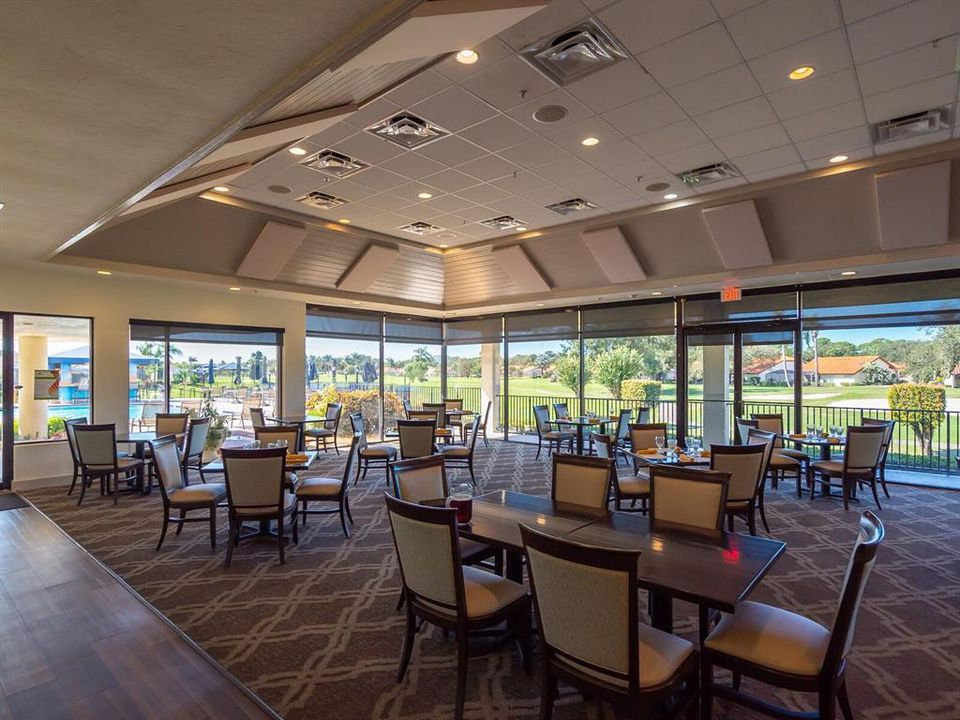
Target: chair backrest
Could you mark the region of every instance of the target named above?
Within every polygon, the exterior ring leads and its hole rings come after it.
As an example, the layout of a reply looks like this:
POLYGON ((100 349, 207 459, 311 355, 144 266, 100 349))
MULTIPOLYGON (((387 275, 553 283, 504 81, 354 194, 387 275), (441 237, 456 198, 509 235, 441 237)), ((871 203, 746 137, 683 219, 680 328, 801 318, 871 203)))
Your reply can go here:
POLYGON ((766 450, 763 461, 763 468, 762 475, 765 477, 768 470, 770 461, 774 451, 777 436, 772 433, 756 429, 749 429, 745 444, 749 445, 758 444, 765 444, 766 450))
POLYGON ((482 421, 480 424, 486 432, 487 425, 489 418, 492 406, 492 401, 488 401, 484 412, 482 421))
POLYGON ((167 435, 150 442, 156 470, 159 477, 159 485, 164 498, 184 486, 183 472, 180 462, 176 437, 167 435))
POLYGON ((875 426, 882 425, 887 428, 884 439, 884 445, 881 459, 881 463, 885 462, 887 457, 896 423, 896 420, 888 420, 880 418, 875 418, 862 416, 861 423, 864 426, 875 426))
POLYGON ((225 448, 220 450, 223 462, 229 508, 244 508, 269 514, 274 511, 280 512, 283 502, 285 471, 285 465, 287 450, 283 448, 263 448, 254 450, 225 448))
POLYGON ((650 467, 650 517, 653 524, 712 531, 721 531, 730 477, 729 473, 655 464, 650 467))
POLYGON ((409 411, 407 419, 412 420, 431 421, 436 424, 438 420, 438 415, 436 411, 423 409, 409 411))
POLYGON ((184 446, 184 457, 188 458, 203 454, 210 426, 210 417, 194 418, 189 424, 186 442, 184 446))
POLYGON ((634 452, 646 449, 655 448, 656 446, 655 438, 662 435, 666 441, 667 434, 667 425, 663 423, 635 423, 629 425, 629 434, 632 448, 634 452))
POLYGON ((456 410, 463 410, 463 399, 459 398, 453 398, 449 399, 444 399, 443 402, 447 411, 456 410))
POLYGON ((403 399, 402 403, 405 415, 409 420, 409 414, 413 409, 412 405, 408 399, 403 399))
POLYGON ((385 493, 386 502, 406 596, 412 606, 425 606, 434 610, 441 609, 459 614, 465 610, 463 582, 455 509, 429 507, 405 501, 385 493))
POLYGON ((835 615, 823 673, 830 673, 830 678, 835 677, 836 671, 847 655, 852 645, 860 605, 866 582, 873 567, 878 549, 884 540, 885 532, 883 524, 877 516, 869 510, 861 515, 857 539, 846 570, 837 611, 835 615))
POLYGON ((242 399, 241 410, 241 418, 248 418, 252 420, 251 410, 255 407, 262 407, 263 403, 263 398, 261 394, 251 394, 242 399))
POLYGON ((171 435, 182 435, 186 433, 187 427, 190 417, 189 413, 157 413, 155 421, 155 429, 158 436, 171 435))
POLYGON ((413 419, 396 421, 399 435, 399 453, 401 459, 405 459, 432 455, 434 451, 434 437, 436 430, 436 418, 419 420, 413 419))
MULTIPOLYGON (((751 418, 758 422, 757 428, 764 431, 772 433, 776 435, 782 435, 784 431, 783 415, 776 413, 769 414, 751 414, 751 418)), ((777 436, 774 447, 782 447, 783 443, 782 439, 777 436)))
POLYGON ((596 433, 592 435, 592 437, 596 444, 596 453, 598 458, 615 458, 614 449, 615 445, 614 436, 606 434, 596 433))
POLYGON ((651 408, 647 407, 641 407, 637 409, 637 422, 639 423, 646 424, 650 423, 651 408))
POLYGON ((759 488, 764 476, 768 454, 768 443, 735 446, 727 445, 711 445, 711 469, 730 474, 728 493, 728 501, 747 501, 753 499, 759 488))
POLYGON ((555 417, 558 419, 562 418, 566 418, 570 416, 568 405, 565 401, 560 403, 554 403, 553 405, 555 417))
POLYGON ((639 649, 638 578, 639 551, 617 550, 585 546, 540 533, 521 523, 520 529, 546 662, 561 665, 582 674, 592 675, 605 684, 620 687, 634 697, 639 691, 640 665, 643 661, 639 649))
POLYGON ((349 413, 349 418, 351 425, 352 431, 355 436, 360 435, 357 439, 358 452, 366 448, 367 444, 366 431, 362 414, 360 411, 359 411, 349 413))
POLYGON ((358 460, 361 440, 365 437, 362 433, 354 433, 351 440, 351 444, 348 452, 344 466, 339 495, 344 497, 348 490, 350 481, 356 477, 356 465, 358 460))
POLYGON ((553 458, 553 473, 551 491, 551 496, 554 501, 598 508, 607 508, 612 484, 615 480, 615 467, 612 459, 584 457, 585 456, 554 453, 553 458))
POLYGON ((266 426, 267 424, 264 411, 262 407, 251 407, 249 411, 252 427, 257 428, 266 426))
POLYGON ((202 402, 202 398, 189 398, 180 400, 180 406, 181 414, 186 413, 188 414, 192 412, 195 413, 201 411, 202 402))
POLYGON ((140 419, 142 421, 153 421, 163 406, 161 402, 157 401, 147 401, 143 403, 143 408, 140 419))
POLYGON ((480 426, 480 419, 479 415, 475 415, 469 427, 463 429, 469 434, 469 448, 472 453, 475 449, 480 426))
POLYGON ((544 405, 534 405, 532 409, 534 414, 538 435, 542 436, 542 435, 550 430, 549 413, 548 407, 544 405))
POLYGON ((445 469, 444 459, 442 455, 434 455, 425 457, 413 458, 397 462, 392 465, 394 492, 395 496, 405 501, 417 503, 425 500, 438 499, 445 499, 448 495, 448 487, 445 469))
POLYGON ((631 423, 632 415, 632 410, 628 408, 620 410, 615 436, 616 441, 623 441, 629 438, 629 427, 631 423))
POLYGON ((82 465, 115 465, 117 458, 115 424, 100 424, 98 425, 74 425, 74 434, 79 460, 82 465))
POLYGON ((89 424, 86 417, 72 418, 65 421, 65 430, 69 448, 74 464, 80 464, 80 459, 77 450, 76 440, 74 434, 75 426, 89 424))
POLYGON ((300 428, 296 425, 274 425, 254 428, 255 439, 261 443, 261 447, 265 447, 270 443, 286 439, 289 452, 295 452, 299 447, 299 434, 300 428))
POLYGON ((884 441, 887 431, 886 426, 875 425, 867 426, 849 426, 846 433, 847 443, 844 458, 844 468, 861 469, 875 469, 880 463, 883 453, 884 441))
MULTIPOLYGON (((422 403, 423 412, 433 412, 435 417, 437 426, 439 428, 446 426, 446 404, 442 402, 440 403, 422 403)), ((414 419, 412 414, 410 419, 414 419)))
POLYGON ((324 428, 336 431, 338 429, 342 411, 342 404, 338 403, 328 403, 325 412, 325 417, 324 428))
POLYGON ((735 444, 747 444, 750 430, 759 429, 759 422, 760 421, 738 417, 735 420, 736 430, 737 432, 735 440, 735 444))

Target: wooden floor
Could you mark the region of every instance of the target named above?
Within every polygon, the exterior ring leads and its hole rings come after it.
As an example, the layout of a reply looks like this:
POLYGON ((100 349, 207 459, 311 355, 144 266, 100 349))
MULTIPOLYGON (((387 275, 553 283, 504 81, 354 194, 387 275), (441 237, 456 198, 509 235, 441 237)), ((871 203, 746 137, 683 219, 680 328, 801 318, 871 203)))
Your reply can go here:
POLYGON ((276 717, 262 709, 156 614, 37 510, 32 507, 0 511, 0 719, 77 718, 100 720, 150 718, 265 718, 276 717))

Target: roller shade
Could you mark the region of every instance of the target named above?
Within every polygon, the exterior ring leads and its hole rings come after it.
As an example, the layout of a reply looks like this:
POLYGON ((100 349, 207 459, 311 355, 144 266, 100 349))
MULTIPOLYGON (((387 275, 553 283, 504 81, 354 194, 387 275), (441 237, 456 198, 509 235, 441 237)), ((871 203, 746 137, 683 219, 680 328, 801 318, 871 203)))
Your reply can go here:
POLYGON ((492 343, 500 343, 502 339, 502 316, 491 316, 479 318, 448 320, 444 321, 444 332, 445 340, 448 345, 458 345, 492 343))
POLYGON ((324 337, 347 338, 373 340, 380 342, 382 315, 378 313, 358 313, 320 308, 308 307, 306 321, 306 335, 312 337, 324 337))
POLYGON ((664 335, 673 334, 675 330, 675 305, 671 302, 648 303, 625 306, 587 307, 582 310, 582 320, 583 334, 584 338, 627 337, 642 335, 664 335))
POLYGON ((551 311, 539 313, 530 313, 506 315, 506 337, 511 342, 559 340, 566 339, 576 339, 578 332, 578 312, 574 309, 563 311, 551 311))
POLYGON ((389 342, 440 344, 442 340, 442 321, 418 318, 386 316, 384 339, 389 342))
POLYGON ((946 278, 936 280, 916 281, 857 286, 843 286, 804 291, 802 295, 803 308, 802 315, 804 329, 842 329, 897 326, 917 326, 927 324, 960 324, 960 278, 946 278))
POLYGON ((684 324, 688 326, 710 324, 793 319, 797 318, 797 294, 793 291, 787 292, 746 295, 740 300, 731 302, 721 302, 719 297, 690 299, 684 300, 684 324))
POLYGON ((172 323, 137 320, 131 320, 130 327, 131 340, 160 342, 168 340, 172 343, 197 343, 282 346, 283 328, 270 328, 172 323))

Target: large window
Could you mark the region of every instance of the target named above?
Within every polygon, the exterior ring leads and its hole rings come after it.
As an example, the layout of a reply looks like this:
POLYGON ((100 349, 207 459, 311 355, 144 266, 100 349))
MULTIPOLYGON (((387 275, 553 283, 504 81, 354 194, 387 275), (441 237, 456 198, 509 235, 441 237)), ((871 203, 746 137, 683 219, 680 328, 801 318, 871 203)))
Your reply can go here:
POLYGON ((489 405, 488 433, 492 436, 503 429, 501 399, 503 383, 502 316, 485 317, 453 320, 445 322, 446 364, 446 398, 462 399, 464 409, 483 415, 489 405))
POLYGON ((384 322, 384 426, 387 431, 394 429, 396 420, 404 416, 404 401, 414 408, 420 408, 425 403, 434 403, 442 401, 441 382, 441 352, 442 326, 440 321, 432 320, 394 317, 388 316, 384 322))

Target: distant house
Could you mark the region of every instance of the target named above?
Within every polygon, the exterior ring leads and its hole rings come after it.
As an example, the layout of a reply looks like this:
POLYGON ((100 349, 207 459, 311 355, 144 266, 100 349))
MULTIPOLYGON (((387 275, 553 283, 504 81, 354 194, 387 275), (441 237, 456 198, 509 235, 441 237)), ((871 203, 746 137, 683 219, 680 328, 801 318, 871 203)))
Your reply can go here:
POLYGON ((952 370, 944 379, 944 383, 946 386, 955 388, 960 387, 960 362, 955 366, 952 370))
POLYGON ((794 375, 794 361, 792 357, 787 357, 785 361, 781 356, 776 358, 762 358, 754 361, 745 366, 742 371, 744 380, 748 382, 752 380, 758 384, 780 384, 785 385, 793 383, 794 375))
POLYGON ((538 366, 531 366, 524 367, 521 371, 521 376, 528 378, 540 378, 544 375, 542 369, 538 366))
MULTIPOLYGON (((863 384, 865 380, 865 372, 867 367, 874 366, 890 371, 900 380, 904 369, 902 365, 889 361, 878 355, 870 356, 833 356, 819 357, 818 374, 820 384, 833 385, 850 385, 863 384)), ((805 380, 812 383, 814 379, 814 361, 804 362, 803 373, 805 380)))

